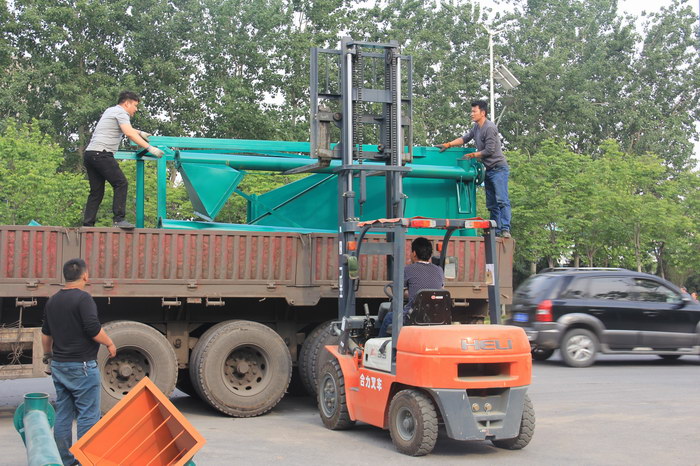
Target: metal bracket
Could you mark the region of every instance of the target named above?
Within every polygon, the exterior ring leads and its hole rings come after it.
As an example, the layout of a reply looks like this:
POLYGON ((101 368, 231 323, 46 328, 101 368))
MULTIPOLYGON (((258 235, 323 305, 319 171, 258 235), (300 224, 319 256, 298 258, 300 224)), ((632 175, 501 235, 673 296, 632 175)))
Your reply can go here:
POLYGON ((165 298, 161 298, 161 301, 162 307, 168 307, 181 306, 182 302, 178 299, 169 300, 165 298))
POLYGON ((330 164, 330 159, 319 159, 319 162, 313 164, 295 168, 288 170, 282 173, 285 175, 297 174, 310 172, 317 169, 322 168, 327 168, 330 164))
POLYGON ((33 298, 30 300, 24 300, 17 298, 16 299, 16 307, 25 308, 33 307, 37 306, 37 300, 33 298))
POLYGON ((221 298, 214 299, 206 298, 205 301, 205 306, 217 307, 221 307, 225 306, 225 301, 221 298))

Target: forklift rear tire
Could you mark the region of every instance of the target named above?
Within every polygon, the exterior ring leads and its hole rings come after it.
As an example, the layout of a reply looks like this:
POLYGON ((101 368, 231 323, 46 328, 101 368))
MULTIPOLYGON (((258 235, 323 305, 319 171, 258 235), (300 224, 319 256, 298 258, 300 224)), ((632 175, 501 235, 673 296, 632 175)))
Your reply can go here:
POLYGON ((319 375, 318 395, 317 398, 320 416, 324 425, 329 429, 334 430, 344 430, 352 427, 355 423, 350 417, 346 397, 344 377, 338 361, 334 358, 326 363, 319 375))
POLYGON ((392 440, 397 450, 402 453, 413 456, 421 456, 429 454, 433 449, 436 443, 438 435, 438 422, 437 413, 433 401, 426 395, 416 390, 410 389, 398 392, 392 400, 389 409, 389 428, 392 440))
POLYGON ((525 395, 524 407, 519 430, 517 437, 510 439, 492 440, 493 445, 499 448, 511 450, 518 450, 523 448, 528 445, 534 435, 535 425, 535 415, 533 405, 528 395, 525 395))

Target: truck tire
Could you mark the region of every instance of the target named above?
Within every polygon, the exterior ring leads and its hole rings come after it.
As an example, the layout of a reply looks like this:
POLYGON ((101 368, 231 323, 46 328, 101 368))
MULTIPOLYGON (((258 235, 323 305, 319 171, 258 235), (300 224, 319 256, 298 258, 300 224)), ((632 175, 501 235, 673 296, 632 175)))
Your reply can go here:
POLYGON ((426 455, 432 451, 436 443, 438 435, 438 422, 437 413, 433 402, 427 395, 413 389, 399 391, 390 402, 388 423, 391 437, 397 450, 402 453, 413 456, 421 456, 426 455))
POLYGON ((560 352, 565 364, 571 367, 587 367, 593 364, 599 349, 599 341, 595 334, 589 330, 582 328, 575 328, 570 330, 564 335, 560 347, 560 352))
POLYGON ((323 423, 328 429, 335 430, 344 430, 352 427, 355 423, 350 417, 346 399, 346 391, 345 387, 344 376, 337 360, 333 357, 322 369, 319 374, 319 383, 317 389, 318 394, 317 399, 320 417, 323 423))
POLYGON ((205 333, 195 347, 190 370, 194 387, 200 397, 217 410, 234 417, 251 417, 264 414, 277 405, 284 395, 291 379, 292 365, 291 356, 285 343, 277 333, 265 325, 248 321, 233 321, 205 333))
POLYGON ((205 345, 203 343, 208 340, 210 336, 217 332, 222 327, 231 323, 236 322, 236 320, 230 320, 217 323, 205 331, 198 340, 190 354, 188 371, 189 373, 189 382, 194 392, 194 396, 204 400, 202 396, 202 388, 199 382, 198 372, 197 371, 198 363, 202 349, 205 345))
POLYGON ((525 395, 525 401, 518 436, 511 439, 492 440, 492 443, 499 448, 511 450, 518 450, 523 448, 528 445, 534 435, 535 425, 535 414, 533 405, 528 395, 525 395))
POLYGON ((299 354, 298 369, 299 375, 303 385, 309 395, 316 396, 317 392, 317 376, 319 367, 316 363, 316 359, 318 354, 318 348, 321 343, 321 339, 330 334, 329 328, 332 321, 330 320, 319 325, 313 330, 309 334, 303 343, 299 354))
POLYGON ((103 328, 112 340, 117 348, 117 357, 110 359, 105 347, 101 346, 98 353, 97 360, 101 376, 101 410, 105 414, 144 377, 148 376, 151 380, 166 396, 170 396, 175 387, 178 371, 178 367, 176 355, 171 345, 163 335, 153 328, 143 323, 131 321, 114 321, 106 324, 103 328))

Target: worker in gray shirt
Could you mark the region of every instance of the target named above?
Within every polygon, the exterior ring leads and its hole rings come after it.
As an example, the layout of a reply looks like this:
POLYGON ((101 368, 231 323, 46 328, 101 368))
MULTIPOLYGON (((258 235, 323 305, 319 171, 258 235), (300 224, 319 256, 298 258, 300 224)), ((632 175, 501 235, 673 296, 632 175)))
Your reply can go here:
POLYGON ((486 170, 484 183, 486 198, 486 206, 490 213, 490 218, 497 223, 496 234, 503 237, 510 238, 511 216, 511 207, 508 194, 509 167, 502 151, 499 133, 495 124, 487 118, 488 105, 483 99, 471 103, 471 118, 474 123, 473 127, 463 136, 446 143, 437 146, 442 153, 447 149, 465 144, 471 140, 475 141, 477 152, 466 154, 465 158, 477 158, 483 163, 486 170))
POLYGON ((105 181, 109 182, 113 189, 113 202, 112 206, 114 226, 126 229, 133 229, 134 225, 125 220, 126 200, 128 182, 114 157, 124 134, 136 144, 148 150, 149 153, 157 157, 163 157, 163 151, 150 145, 147 141, 150 135, 131 126, 130 119, 136 113, 141 98, 133 92, 124 91, 119 94, 117 105, 109 108, 104 112, 95 129, 84 154, 84 162, 90 185, 90 192, 85 206, 83 226, 94 226, 98 210, 104 195, 105 181))

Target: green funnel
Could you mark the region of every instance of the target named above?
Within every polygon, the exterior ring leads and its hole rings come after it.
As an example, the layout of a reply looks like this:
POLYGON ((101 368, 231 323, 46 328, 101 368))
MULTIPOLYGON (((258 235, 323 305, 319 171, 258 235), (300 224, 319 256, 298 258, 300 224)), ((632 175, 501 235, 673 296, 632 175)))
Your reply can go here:
POLYGON ((182 176, 191 202, 197 215, 211 222, 216 216, 244 177, 244 173, 223 165, 217 164, 185 163, 181 163, 177 166, 182 176))

